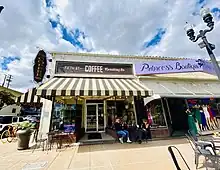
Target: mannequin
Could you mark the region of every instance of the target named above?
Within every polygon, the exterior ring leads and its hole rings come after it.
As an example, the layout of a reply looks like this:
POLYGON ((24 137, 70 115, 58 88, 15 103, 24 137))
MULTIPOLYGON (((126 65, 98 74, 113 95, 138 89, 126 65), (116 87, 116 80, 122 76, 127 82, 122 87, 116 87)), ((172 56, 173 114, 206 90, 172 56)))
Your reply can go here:
POLYGON ((212 113, 210 105, 209 106, 208 104, 207 109, 210 115, 210 120, 211 126, 214 128, 212 129, 217 129, 217 127, 215 123, 214 117, 212 113))
POLYGON ((210 104, 208 107, 209 113, 210 111, 213 117, 213 123, 215 124, 216 128, 219 128, 219 126, 218 122, 216 118, 216 113, 213 108, 211 108, 210 104))
POLYGON ((202 107, 200 105, 199 110, 201 115, 202 127, 203 131, 205 130, 209 130, 207 128, 207 124, 205 115, 202 107))
POLYGON ((208 112, 207 105, 204 105, 202 106, 205 116, 208 129, 209 130, 213 130, 215 129, 211 126, 210 113, 208 112))
POLYGON ((188 122, 189 130, 195 134, 199 133, 198 132, 196 125, 196 123, 193 117, 193 114, 190 109, 187 109, 186 112, 188 115, 188 122))
POLYGON ((194 106, 196 121, 197 119, 198 128, 199 126, 200 131, 202 131, 202 123, 200 111, 198 105, 196 105, 194 106))

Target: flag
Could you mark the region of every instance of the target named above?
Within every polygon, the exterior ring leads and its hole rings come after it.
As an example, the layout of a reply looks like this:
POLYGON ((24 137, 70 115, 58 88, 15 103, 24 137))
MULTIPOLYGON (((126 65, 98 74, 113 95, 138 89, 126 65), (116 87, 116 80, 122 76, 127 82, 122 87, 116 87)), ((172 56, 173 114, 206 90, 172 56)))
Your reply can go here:
POLYGON ((4 6, 0 6, 0 14, 4 8, 4 6))

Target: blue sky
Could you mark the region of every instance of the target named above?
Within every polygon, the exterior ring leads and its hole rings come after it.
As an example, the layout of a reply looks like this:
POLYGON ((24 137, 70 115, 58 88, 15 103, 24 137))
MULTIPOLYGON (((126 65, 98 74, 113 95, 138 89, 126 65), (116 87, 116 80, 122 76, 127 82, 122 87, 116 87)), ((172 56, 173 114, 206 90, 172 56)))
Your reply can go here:
MULTIPOLYGON (((62 39, 72 44, 73 47, 78 50, 88 52, 92 52, 96 50, 96 49, 91 48, 87 48, 83 42, 83 40, 87 39, 91 35, 88 35, 77 27, 77 24, 74 28, 70 29, 60 21, 61 17, 59 13, 56 13, 56 18, 48 17, 48 21, 53 29, 59 29, 62 36, 62 39)), ((162 28, 156 28, 154 31, 153 35, 147 40, 149 41, 143 42, 143 47, 140 47, 141 50, 155 47, 156 46, 162 41, 167 32, 167 28, 166 28, 160 27, 162 28)), ((16 57, 8 56, 10 57, 3 56, 2 59, 1 66, 2 70, 7 70, 8 68, 8 64, 14 61, 15 60, 20 60, 20 57, 16 57)), ((207 4, 207 0, 195 0, 195 8, 193 14, 194 15, 198 15, 199 13, 199 9, 203 6, 207 4)), ((57 10, 57 5, 55 4, 53 0, 45 0, 45 6, 48 10, 53 11, 57 10)), ((215 17, 220 18, 220 8, 216 7, 212 7, 214 8, 211 8, 211 11, 215 17)))
MULTIPOLYGON (((59 14, 57 14, 56 20, 49 18, 49 21, 53 29, 57 29, 58 25, 61 30, 62 38, 67 41, 71 43, 72 45, 78 49, 88 52, 92 52, 94 50, 85 48, 83 43, 79 40, 79 37, 83 37, 84 40, 87 37, 83 31, 80 31, 79 27, 78 29, 77 27, 71 30, 66 27, 65 25, 61 24, 59 14)), ((166 33, 166 28, 161 27, 156 29, 154 34, 151 38, 151 39, 143 43, 143 47, 140 47, 140 49, 147 49, 151 47, 153 47, 159 44, 165 35, 166 33)), ((193 15, 199 15, 199 9, 207 4, 207 0, 194 0, 196 1, 195 5, 195 9, 193 13, 193 15)), ((45 0, 46 2, 46 7, 49 8, 53 9, 57 7, 56 6, 53 2, 53 0, 45 0)), ((212 14, 220 18, 220 8, 215 7, 211 9, 212 14)))
MULTIPOLYGON (((214 16, 215 28, 208 36, 209 41, 216 45, 215 53, 220 59, 220 43, 219 39, 220 35, 220 1, 218 0, 169 0, 113 0, 107 1, 95 0, 28 0, 20 0, 18 4, 8 0, 1 0, 1 3, 5 8, 0 15, 0 30, 1 34, 0 45, 0 61, 2 70, 8 74, 12 74, 15 78, 13 81, 12 86, 23 88, 33 79, 32 70, 32 66, 33 60, 38 51, 37 46, 47 51, 76 52, 108 53, 113 54, 142 55, 176 57, 197 58, 207 58, 208 56, 205 49, 200 49, 197 44, 189 41, 183 28, 186 21, 194 25, 196 34, 202 28, 207 28, 199 15, 199 11, 202 6, 209 7, 214 16), (16 60, 15 64, 9 64, 16 60)), ((0 81, 4 78, 5 77, 0 77, 0 81)))
POLYGON ((149 41, 145 42, 143 47, 146 48, 147 48, 157 45, 159 42, 160 44, 161 39, 162 39, 166 32, 166 29, 164 28, 160 28, 156 30, 156 33, 149 41))
POLYGON ((19 62, 20 58, 21 57, 15 56, 10 56, 6 57, 2 57, 0 60, 1 69, 5 71, 8 70, 8 64, 12 63, 14 61, 18 60, 19 62))
MULTIPOLYGON (((81 50, 88 52, 91 52, 92 50, 85 47, 84 45, 80 40, 80 38, 85 39, 87 37, 85 33, 78 28, 77 27, 73 29, 68 29, 67 26, 66 26, 60 22, 60 16, 61 15, 57 14, 55 19, 49 18, 48 20, 50 23, 52 28, 55 29, 56 29, 58 26, 61 31, 62 37, 62 38, 67 41, 71 43, 76 49, 81 50)), ((56 5, 54 5, 53 0, 46 0, 46 8, 53 10, 54 10, 55 7, 56 9, 56 5)))

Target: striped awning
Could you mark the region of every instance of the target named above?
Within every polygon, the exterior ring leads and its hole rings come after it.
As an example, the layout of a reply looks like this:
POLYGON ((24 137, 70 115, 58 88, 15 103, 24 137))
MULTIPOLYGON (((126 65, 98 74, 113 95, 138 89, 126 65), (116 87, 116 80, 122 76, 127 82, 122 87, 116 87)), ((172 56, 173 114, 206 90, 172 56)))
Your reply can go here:
POLYGON ((36 88, 35 88, 28 90, 28 91, 15 99, 16 103, 39 103, 41 102, 41 98, 38 96, 36 96, 36 90, 37 92, 36 88))
POLYGON ((112 79, 90 78, 59 78, 55 77, 50 80, 44 84, 40 86, 37 90, 37 95, 40 96, 44 97, 51 96, 150 96, 152 95, 152 91, 134 79, 112 79))
POLYGON ((144 79, 146 80, 141 80, 141 82, 151 89, 153 90, 154 94, 156 94, 162 97, 171 97, 190 98, 211 98, 209 97, 219 98, 220 96, 220 83, 217 81, 193 81, 195 82, 189 81, 182 81, 178 80, 174 81, 170 80, 152 80, 144 79))

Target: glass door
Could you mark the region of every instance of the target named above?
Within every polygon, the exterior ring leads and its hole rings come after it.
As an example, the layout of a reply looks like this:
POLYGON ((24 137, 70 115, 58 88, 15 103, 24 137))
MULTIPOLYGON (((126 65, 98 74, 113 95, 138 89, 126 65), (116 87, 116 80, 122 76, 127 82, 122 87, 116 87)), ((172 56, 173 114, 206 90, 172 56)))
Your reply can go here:
POLYGON ((87 105, 86 109, 87 107, 86 121, 85 121, 86 123, 85 128, 86 132, 100 132, 105 130, 105 125, 104 110, 104 106, 101 102, 100 104, 87 104, 87 105))
POLYGON ((95 104, 88 104, 87 107, 86 123, 86 132, 96 132, 97 130, 97 105, 95 104))
POLYGON ((104 105, 102 104, 97 104, 98 108, 98 112, 97 116, 98 120, 98 131, 104 131, 105 130, 104 119, 104 105))

